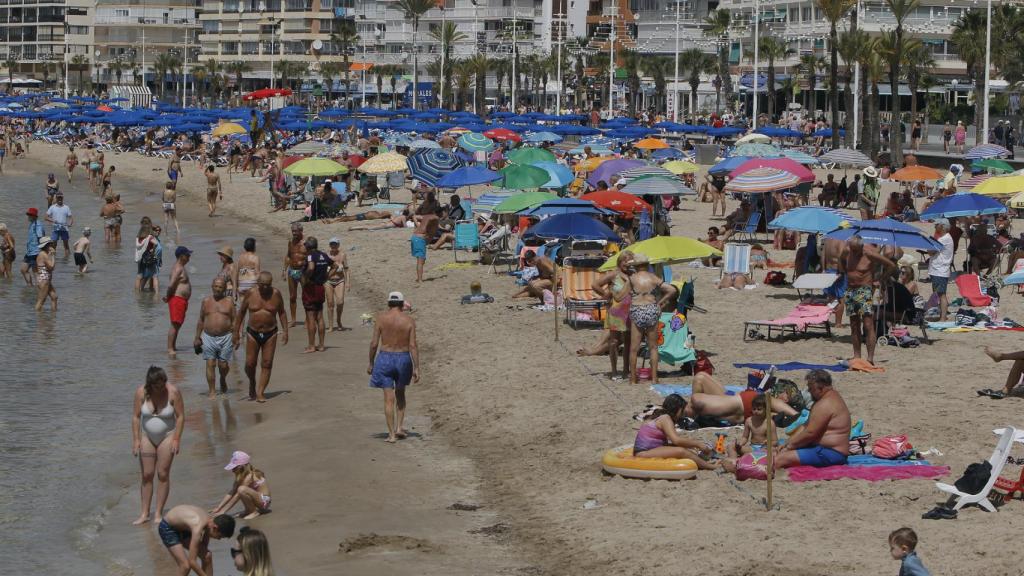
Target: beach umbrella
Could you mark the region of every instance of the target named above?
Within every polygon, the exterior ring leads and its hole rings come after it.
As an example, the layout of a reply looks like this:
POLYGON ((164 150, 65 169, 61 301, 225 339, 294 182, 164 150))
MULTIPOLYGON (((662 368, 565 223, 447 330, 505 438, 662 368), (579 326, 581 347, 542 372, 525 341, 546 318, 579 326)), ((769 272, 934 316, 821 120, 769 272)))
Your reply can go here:
POLYGON ((483 194, 478 198, 472 201, 474 211, 485 212, 490 212, 502 202, 517 194, 511 191, 504 191, 500 190, 496 192, 490 192, 483 194))
POLYGON ((971 165, 972 170, 985 170, 1006 173, 1014 172, 1013 167, 1006 161, 995 158, 984 158, 986 159, 975 160, 971 165))
POLYGON ((887 218, 874 220, 856 221, 826 234, 826 238, 846 241, 855 236, 860 237, 865 243, 896 246, 904 248, 928 251, 938 251, 942 249, 942 245, 932 238, 925 236, 915 227, 887 218))
POLYGON ((562 136, 548 131, 542 131, 529 134, 523 138, 523 142, 540 143, 546 142, 555 143, 563 142, 562 136))
MULTIPOLYGON (((831 128, 822 128, 812 133, 812 137, 817 137, 828 138, 832 137, 833 132, 831 128)), ((839 134, 841 137, 845 137, 845 129, 839 129, 839 134)))
POLYGON ((359 171, 369 174, 379 174, 403 171, 407 170, 407 157, 396 152, 385 152, 387 153, 377 155, 367 160, 358 167, 359 171))
POLYGON ((534 191, 516 194, 510 196, 494 206, 493 211, 500 214, 516 213, 549 200, 558 199, 557 195, 546 192, 534 191))
POLYGON ((624 179, 628 182, 640 177, 649 176, 655 176, 674 177, 674 174, 662 167, 649 165, 628 169, 620 174, 620 178, 624 179))
POLYGON ((683 161, 677 160, 668 162, 662 165, 663 168, 676 175, 694 173, 698 172, 700 168, 698 165, 688 161, 683 161))
POLYGON ((769 157, 779 157, 782 155, 781 150, 777 147, 769 144, 757 143, 743 144, 736 146, 730 156, 769 157))
POLYGON ((638 178, 631 181, 622 188, 622 191, 631 194, 638 196, 660 196, 693 195, 697 193, 685 185, 681 181, 674 177, 669 177, 652 175, 638 178))
POLYGON ((446 174, 437 181, 437 187, 442 188, 457 188, 488 183, 501 179, 501 175, 482 166, 464 166, 446 174))
POLYGON ((624 214, 632 214, 644 210, 652 210, 652 208, 648 203, 633 195, 625 192, 609 190, 586 193, 579 198, 590 201, 596 205, 605 208, 624 214))
POLYGON ((971 148, 964 156, 965 159, 980 159, 1002 157, 1009 155, 1009 151, 1004 147, 993 144, 984 144, 971 148))
POLYGON ((550 180, 550 175, 546 170, 530 165, 511 164, 499 171, 502 178, 502 187, 508 189, 534 189, 539 188, 550 180))
POLYGON ((453 154, 445 150, 438 148, 436 149, 427 149, 419 151, 408 158, 407 163, 412 177, 422 181, 431 186, 437 186, 437 182, 446 174, 462 166, 461 161, 453 154))
POLYGON ((665 149, 670 148, 669 144, 663 140, 656 138, 652 138, 648 137, 640 140, 633 145, 635 148, 649 150, 665 149))
POLYGON ((424 139, 418 139, 411 142, 408 147, 413 150, 430 149, 437 149, 441 148, 440 144, 436 141, 424 139))
POLYGON ((583 160, 576 165, 575 168, 577 172, 593 172, 599 166, 605 162, 610 161, 615 159, 615 157, 610 155, 606 155, 604 156, 597 156, 583 160))
POLYGON ((603 181, 611 184, 611 178, 629 169, 645 165, 643 161, 628 159, 613 159, 602 163, 588 175, 587 181, 591 186, 596 186, 598 182, 603 181))
MULTIPOLYGON (((629 250, 635 254, 641 253, 647 256, 652 264, 664 264, 671 265, 716 256, 721 256, 722 252, 711 246, 694 239, 680 236, 659 236, 630 245, 629 250)), ((616 268, 618 253, 599 267, 599 271, 608 271, 616 268)))
POLYGON ((1002 283, 1006 285, 1017 285, 1024 284, 1024 270, 1015 272, 1007 276, 1002 279, 1002 283))
POLYGON ((812 206, 801 206, 786 211, 768 223, 768 228, 790 230, 808 233, 825 233, 837 229, 845 223, 854 222, 853 218, 838 210, 826 207, 812 206))
POLYGON ((404 134, 392 134, 385 137, 384 141, 389 144, 396 147, 408 147, 412 144, 412 139, 408 136, 404 134))
POLYGON ((539 162, 532 165, 536 167, 545 170, 549 176, 549 180, 540 187, 542 188, 561 188, 572 183, 575 177, 567 166, 554 162, 539 162))
POLYGON ((744 156, 735 156, 733 157, 727 158, 709 168, 707 173, 714 174, 728 174, 740 166, 745 162, 750 159, 750 157, 744 156))
POLYGON ((773 168, 786 171, 799 177, 802 182, 815 182, 815 176, 811 170, 793 160, 785 158, 751 158, 730 172, 729 176, 734 179, 743 174, 759 168, 773 168))
POLYGON ((675 148, 667 148, 663 149, 659 149, 652 151, 651 156, 652 159, 660 161, 669 160, 678 160, 687 158, 687 155, 682 151, 675 148))
POLYGON ((957 188, 972 189, 993 176, 987 173, 980 173, 982 174, 977 174, 959 181, 957 184, 957 188))
POLYGON ((515 149, 506 154, 506 160, 513 163, 521 165, 530 165, 539 162, 551 162, 555 160, 555 155, 551 152, 545 149, 530 147, 524 147, 515 149))
POLYGON ((802 138, 803 134, 802 132, 785 128, 772 126, 766 126, 757 129, 755 132, 774 138, 802 138))
POLYGON ((860 151, 849 148, 837 148, 822 155, 818 160, 823 163, 833 163, 841 167, 862 168, 875 165, 873 161, 860 151))
POLYGON ((524 241, 532 238, 582 240, 604 240, 614 242, 620 242, 621 238, 617 235, 606 225, 590 216, 581 214, 558 214, 545 219, 527 229, 523 236, 524 241))
POLYGON ((488 130, 484 132, 484 136, 485 136, 493 140, 504 142, 508 141, 521 142, 522 138, 516 133, 506 128, 493 128, 495 129, 488 130))
POLYGON ((991 195, 1010 195, 1024 192, 1024 176, 1016 175, 1009 175, 1005 176, 994 176, 975 186, 972 190, 973 193, 991 195))
POLYGON ((938 218, 962 217, 975 216, 1003 213, 1007 212, 1007 207, 1000 202, 987 196, 973 193, 960 193, 944 197, 936 201, 920 214, 920 220, 932 220, 938 218))
POLYGON ((570 214, 603 215, 614 214, 613 211, 596 206, 593 202, 572 198, 556 198, 523 210, 518 213, 522 215, 534 217, 546 217, 558 214, 570 214))
POLYGON ((767 135, 759 133, 751 133, 744 136, 736 141, 737 145, 752 143, 759 143, 770 144, 771 138, 767 135))
POLYGON ((325 150, 327 146, 325 143, 313 141, 304 141, 292 147, 287 150, 288 154, 307 155, 317 154, 325 150))
POLYGON ((288 156, 283 159, 281 163, 281 168, 283 169, 287 168, 293 164, 304 159, 306 157, 299 155, 295 155, 293 156, 288 156))
POLYGON ((215 127, 212 132, 212 136, 224 136, 234 134, 244 134, 248 132, 248 130, 238 123, 230 122, 225 122, 215 127))
POLYGON ((573 155, 584 154, 587 152, 587 147, 590 148, 589 152, 598 156, 595 157, 604 157, 613 155, 613 151, 608 148, 595 145, 580 145, 568 150, 568 153, 573 155))
POLYGON ((820 160, 806 153, 799 150, 787 148, 782 148, 781 153, 783 158, 787 158, 803 165, 816 165, 820 164, 820 160))
POLYGON ((725 185, 725 190, 729 192, 750 193, 766 193, 793 188, 801 183, 800 177, 788 171, 769 167, 764 167, 751 170, 732 179, 725 185))
POLYGON ((932 168, 919 165, 915 165, 902 168, 893 173, 889 178, 899 181, 917 181, 936 180, 942 178, 942 173, 932 168))
POLYGON ((1008 201, 1007 204, 1010 208, 1020 210, 1024 209, 1024 192, 1017 194, 1008 201))
POLYGON ((457 143, 460 148, 469 152, 475 152, 479 151, 488 152, 492 150, 495 146, 493 141, 482 134, 470 132, 459 137, 457 143))
POLYGON ((295 176, 329 176, 347 173, 349 168, 332 160, 324 158, 305 158, 285 168, 285 173, 295 176))
POLYGON ((285 88, 278 88, 276 89, 265 89, 257 90, 243 96, 242 99, 246 101, 259 100, 272 97, 292 95, 292 90, 285 88))

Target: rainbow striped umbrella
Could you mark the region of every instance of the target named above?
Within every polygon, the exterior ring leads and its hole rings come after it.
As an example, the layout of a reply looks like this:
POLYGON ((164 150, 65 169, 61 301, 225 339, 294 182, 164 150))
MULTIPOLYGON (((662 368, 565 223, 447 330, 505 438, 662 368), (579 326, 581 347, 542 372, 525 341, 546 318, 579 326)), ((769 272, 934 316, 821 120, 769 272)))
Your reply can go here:
POLYGON ((775 168, 765 167, 748 171, 730 180, 726 185, 725 190, 730 192, 749 193, 768 193, 793 188, 801 183, 800 177, 787 171, 775 168))

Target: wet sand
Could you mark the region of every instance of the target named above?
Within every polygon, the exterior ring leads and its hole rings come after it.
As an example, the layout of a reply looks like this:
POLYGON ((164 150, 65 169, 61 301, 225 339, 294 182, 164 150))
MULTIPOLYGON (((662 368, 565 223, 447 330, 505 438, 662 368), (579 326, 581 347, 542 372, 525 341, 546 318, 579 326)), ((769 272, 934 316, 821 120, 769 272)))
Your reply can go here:
MULTIPOLYGON (((1012 537, 1024 524, 1020 501, 1010 503, 997 516, 970 509, 954 522, 924 522, 919 517, 943 498, 930 481, 776 483, 777 512, 763 511, 764 483, 735 483, 712 472, 687 482, 637 481, 602 475, 599 456, 608 448, 632 442, 636 424, 629 416, 658 397, 645 386, 607 380, 607 358, 576 359, 572 351, 597 339, 598 331, 560 329, 560 341, 554 341, 554 314, 529 310, 526 301, 510 301, 512 282, 481 267, 442 269, 453 260, 450 252, 430 252, 425 284, 414 288, 407 229, 349 233, 350 224, 311 224, 305 231, 322 239, 338 234, 350 255, 354 284, 346 314, 349 325, 390 290, 403 290, 415 308, 423 350, 423 380, 410 390, 410 425, 422 436, 390 447, 383 442, 379 395, 365 388, 366 329, 329 336, 330 351, 312 357, 299 355, 301 334, 279 355, 271 390, 292 390, 263 406, 234 402, 240 437, 271 479, 277 511, 252 523, 269 532, 277 565, 284 574, 356 573, 689 574, 879 574, 899 571, 888 553, 886 534, 903 524, 916 528, 920 538, 919 553, 934 574, 1019 574, 1012 537), (494 304, 462 306, 458 301, 475 279, 497 300, 494 304), (456 502, 484 506, 473 513, 446 510, 456 502), (589 499, 597 500, 597 509, 583 509, 589 499)), ((982 346, 1017 349, 1020 337, 1012 333, 931 334, 935 342, 916 349, 879 348, 877 359, 888 371, 881 375, 842 373, 834 376, 854 415, 876 436, 905 432, 917 448, 937 447, 946 454, 933 462, 952 467, 954 480, 968 463, 987 458, 995 442, 991 429, 1019 422, 1020 400, 978 398, 974 389, 1000 386, 1009 367, 984 358, 982 346)), ((751 291, 715 290, 718 271, 678 268, 676 273, 696 278, 697 302, 711 312, 690 316, 698 347, 712 352, 718 376, 727 383, 744 383, 745 371, 731 367, 732 362, 827 362, 851 356, 848 329, 839 329, 834 340, 819 338, 782 343, 742 342, 742 320, 781 317, 796 303, 793 289, 761 286, 751 291)), ((269 268, 284 248, 284 231, 297 212, 267 214, 268 192, 251 178, 235 175, 225 192, 224 213, 277 232, 279 239, 258 248, 269 268)), ((172 502, 214 500, 231 482, 228 474, 217 469, 238 446, 216 446, 217 457, 200 466, 195 482, 176 473, 172 502)), ((709 222, 710 206, 689 201, 672 216, 674 235, 702 236, 709 222)), ((116 508, 104 538, 122 547, 159 544, 120 530, 135 510, 133 492, 130 506, 116 508)), ((1024 317, 1020 298, 1005 291, 1001 313, 1019 321, 1024 317)), ((130 155, 140 179, 164 164, 130 155)), ((186 169, 186 185, 201 191, 195 169, 186 169)), ((793 252, 772 253, 773 260, 793 260, 793 252)), ((688 383, 688 378, 666 377, 662 381, 688 383)))

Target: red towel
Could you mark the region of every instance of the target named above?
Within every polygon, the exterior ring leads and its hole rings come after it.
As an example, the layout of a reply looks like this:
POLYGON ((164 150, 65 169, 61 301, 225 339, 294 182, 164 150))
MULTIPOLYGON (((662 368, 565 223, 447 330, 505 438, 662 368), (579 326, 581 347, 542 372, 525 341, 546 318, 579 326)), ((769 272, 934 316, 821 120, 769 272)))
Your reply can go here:
POLYGON ((821 481, 843 479, 851 479, 873 481, 911 479, 917 478, 936 479, 949 473, 949 467, 925 465, 917 466, 856 466, 840 465, 821 468, 806 466, 798 466, 787 469, 790 480, 796 482, 821 481))

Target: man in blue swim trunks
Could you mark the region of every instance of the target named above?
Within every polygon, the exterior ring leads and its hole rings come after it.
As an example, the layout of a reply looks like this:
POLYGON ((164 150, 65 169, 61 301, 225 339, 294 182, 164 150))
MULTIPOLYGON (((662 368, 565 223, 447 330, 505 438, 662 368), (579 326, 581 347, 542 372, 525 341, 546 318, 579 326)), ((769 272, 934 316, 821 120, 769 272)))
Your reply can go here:
POLYGON ((231 538, 235 529, 235 519, 229 515, 223 514, 213 517, 200 507, 189 505, 179 505, 169 510, 164 517, 154 521, 158 524, 158 535, 177 565, 177 573, 185 576, 193 572, 200 575, 213 574, 213 557, 208 547, 210 538, 220 539, 231 538))
POLYGON ((389 432, 387 442, 392 443, 407 436, 402 426, 406 408, 405 389, 411 382, 419 382, 419 360, 415 322, 411 316, 403 312, 405 302, 403 294, 399 292, 390 292, 387 302, 388 310, 375 316, 374 331, 371 341, 367 373, 370 374, 370 387, 383 389, 385 398, 385 415, 389 432))
POLYGON ((806 466, 823 467, 845 464, 849 451, 849 437, 852 423, 848 407, 837 391, 833 388, 831 376, 826 370, 817 369, 808 372, 806 379, 808 390, 814 402, 811 408, 809 417, 805 426, 794 434, 781 446, 776 449, 774 464, 776 469, 802 465, 806 466))

